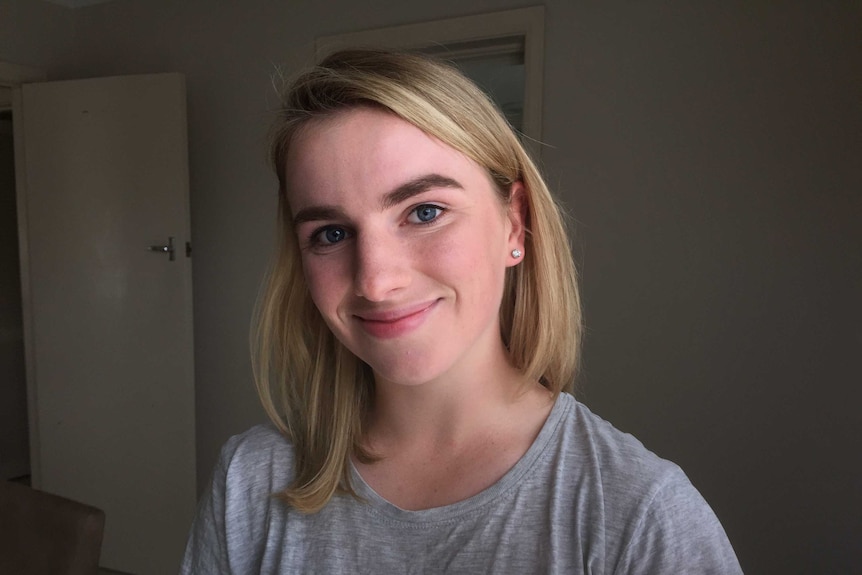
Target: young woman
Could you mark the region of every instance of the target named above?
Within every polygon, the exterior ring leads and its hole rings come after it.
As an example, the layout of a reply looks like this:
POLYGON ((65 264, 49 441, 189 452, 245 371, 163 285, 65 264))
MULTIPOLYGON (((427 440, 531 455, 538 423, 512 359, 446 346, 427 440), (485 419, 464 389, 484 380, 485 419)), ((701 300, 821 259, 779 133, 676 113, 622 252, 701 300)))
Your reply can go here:
POLYGON ((581 320, 574 268, 559 208, 512 129, 484 94, 454 69, 419 56, 377 51, 348 51, 335 54, 295 81, 286 93, 275 128, 272 155, 280 186, 280 249, 260 301, 255 351, 258 389, 272 424, 257 427, 227 442, 191 532, 182 571, 193 573, 739 573, 739 565, 717 518, 681 471, 596 416, 567 393, 577 365, 581 320))

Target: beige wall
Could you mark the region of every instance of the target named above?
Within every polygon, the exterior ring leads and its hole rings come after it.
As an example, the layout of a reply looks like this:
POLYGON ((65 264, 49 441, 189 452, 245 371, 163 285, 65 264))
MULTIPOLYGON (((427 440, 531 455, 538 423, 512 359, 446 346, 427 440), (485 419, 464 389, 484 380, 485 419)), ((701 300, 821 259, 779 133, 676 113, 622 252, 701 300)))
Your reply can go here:
MULTIPOLYGON (((660 454, 680 463, 719 514, 748 573, 848 573, 862 561, 862 492, 859 488, 862 387, 862 300, 862 105, 862 57, 858 38, 862 23, 859 2, 603 2, 546 0, 544 163, 551 183, 574 214, 588 328, 580 397, 598 412, 660 454)), ((270 77, 275 64, 309 61, 315 36, 529 5, 505 1, 373 2, 311 2, 120 0, 74 11, 41 6, 45 20, 61 32, 8 40, 7 1, 0 6, 0 59, 48 67, 54 78, 177 70, 188 76, 195 289, 198 453, 201 479, 207 478, 221 442, 263 417, 252 389, 247 349, 248 319, 272 240, 276 190, 264 158, 264 136, 273 102, 270 77), (74 57, 57 48, 72 43, 74 57)))

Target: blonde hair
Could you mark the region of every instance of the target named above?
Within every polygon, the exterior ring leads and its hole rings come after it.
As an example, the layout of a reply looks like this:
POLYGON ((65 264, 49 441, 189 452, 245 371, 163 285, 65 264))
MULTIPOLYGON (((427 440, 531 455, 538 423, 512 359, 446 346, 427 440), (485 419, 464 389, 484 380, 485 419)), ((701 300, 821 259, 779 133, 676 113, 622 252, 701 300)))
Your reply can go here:
POLYGON ((255 379, 263 406, 275 425, 292 441, 295 451, 295 473, 293 481, 280 496, 299 511, 312 513, 321 509, 336 492, 351 493, 349 457, 353 454, 366 463, 375 459, 361 445, 364 420, 374 396, 374 379, 369 367, 340 344, 325 324, 308 293, 286 194, 286 158, 293 136, 310 121, 357 106, 373 106, 388 110, 455 149, 485 168, 496 183, 502 202, 507 203, 513 182, 524 183, 528 216, 523 262, 508 269, 500 313, 502 337, 512 364, 556 394, 572 385, 578 362, 581 331, 581 313, 574 266, 561 211, 519 139, 497 108, 479 88, 450 66, 420 55, 376 50, 351 50, 335 53, 298 78, 284 94, 272 132, 271 157, 279 182, 279 251, 269 271, 257 306, 253 347, 255 379))

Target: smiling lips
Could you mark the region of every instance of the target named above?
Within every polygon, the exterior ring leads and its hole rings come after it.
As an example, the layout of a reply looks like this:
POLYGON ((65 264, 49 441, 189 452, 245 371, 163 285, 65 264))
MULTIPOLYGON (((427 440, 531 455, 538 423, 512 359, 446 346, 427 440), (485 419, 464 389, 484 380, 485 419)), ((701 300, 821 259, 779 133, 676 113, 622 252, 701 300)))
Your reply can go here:
POLYGON ((431 301, 391 310, 362 312, 355 315, 363 329, 372 336, 383 339, 394 338, 408 333, 421 325, 439 300, 431 301))

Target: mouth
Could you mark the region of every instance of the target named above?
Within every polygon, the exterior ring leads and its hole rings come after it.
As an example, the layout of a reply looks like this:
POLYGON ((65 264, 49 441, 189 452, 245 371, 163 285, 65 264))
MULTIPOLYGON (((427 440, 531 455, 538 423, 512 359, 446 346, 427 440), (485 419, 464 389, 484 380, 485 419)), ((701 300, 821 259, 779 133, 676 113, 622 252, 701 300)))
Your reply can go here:
POLYGON ((354 315, 363 329, 371 335, 378 338, 385 339, 401 336, 412 331, 420 326, 430 314, 440 300, 432 300, 388 310, 378 310, 363 312, 354 315))

